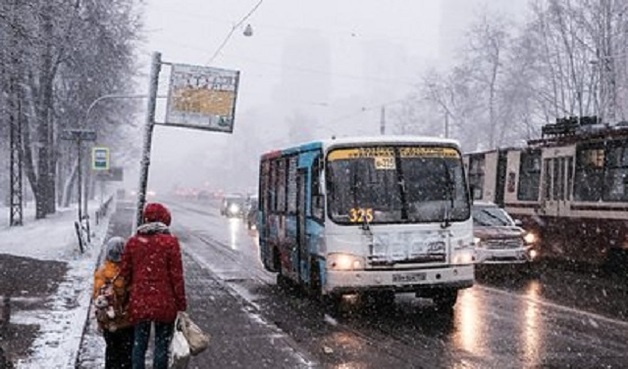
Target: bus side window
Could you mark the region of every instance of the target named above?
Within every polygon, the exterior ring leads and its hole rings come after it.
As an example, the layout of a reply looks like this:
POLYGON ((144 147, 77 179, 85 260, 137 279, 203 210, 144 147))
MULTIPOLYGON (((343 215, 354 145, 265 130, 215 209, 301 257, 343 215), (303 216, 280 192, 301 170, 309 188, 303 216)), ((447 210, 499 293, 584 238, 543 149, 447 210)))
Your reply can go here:
POLYGON ((311 178, 311 212, 313 217, 317 219, 322 221, 324 218, 325 205, 324 204, 324 196, 321 190, 321 171, 320 159, 316 158, 314 162, 312 167, 311 178))

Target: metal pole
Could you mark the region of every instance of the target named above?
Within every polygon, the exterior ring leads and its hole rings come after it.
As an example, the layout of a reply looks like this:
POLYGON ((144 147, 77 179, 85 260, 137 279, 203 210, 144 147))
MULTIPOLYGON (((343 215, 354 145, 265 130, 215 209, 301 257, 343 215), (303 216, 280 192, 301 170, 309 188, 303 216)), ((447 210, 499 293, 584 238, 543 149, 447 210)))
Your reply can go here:
POLYGON ((445 113, 445 138, 449 138, 449 115, 447 111, 445 113))
POLYGON ((154 51, 152 58, 146 116, 146 123, 144 139, 144 145, 142 154, 137 204, 135 217, 134 232, 143 222, 143 210, 146 200, 146 190, 148 179, 150 160, 150 156, 152 141, 152 135, 154 127, 154 122, 158 84, 159 74, 161 66, 161 53, 154 51))
POLYGON ((77 192, 78 200, 78 218, 79 222, 82 222, 82 165, 81 140, 80 135, 77 139, 78 163, 77 181, 78 193, 77 192))
POLYGON ((383 106, 381 107, 380 126, 380 133, 381 135, 385 135, 386 126, 385 111, 385 106, 383 106))

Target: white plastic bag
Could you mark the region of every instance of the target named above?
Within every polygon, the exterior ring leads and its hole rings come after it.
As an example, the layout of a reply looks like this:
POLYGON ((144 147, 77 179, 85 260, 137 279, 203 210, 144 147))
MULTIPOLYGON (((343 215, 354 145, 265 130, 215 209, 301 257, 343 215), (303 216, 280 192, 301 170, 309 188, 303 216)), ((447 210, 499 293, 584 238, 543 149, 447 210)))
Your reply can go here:
POLYGON ((173 336, 170 344, 169 351, 169 369, 183 369, 187 368, 190 358, 190 348, 188 342, 183 333, 180 327, 180 320, 178 317, 175 322, 175 328, 173 336))

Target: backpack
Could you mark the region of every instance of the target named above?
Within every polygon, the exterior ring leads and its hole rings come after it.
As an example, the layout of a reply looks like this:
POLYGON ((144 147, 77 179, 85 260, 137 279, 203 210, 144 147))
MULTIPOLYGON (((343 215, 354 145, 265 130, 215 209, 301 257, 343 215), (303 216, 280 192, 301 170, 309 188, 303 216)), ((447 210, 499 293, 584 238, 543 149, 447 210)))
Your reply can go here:
POLYGON ((116 307, 119 306, 114 287, 114 283, 118 276, 117 275, 111 279, 105 281, 98 291, 97 295, 94 300, 95 314, 96 319, 102 329, 106 329, 110 331, 115 331, 116 327, 114 322, 120 314, 116 311, 116 307))

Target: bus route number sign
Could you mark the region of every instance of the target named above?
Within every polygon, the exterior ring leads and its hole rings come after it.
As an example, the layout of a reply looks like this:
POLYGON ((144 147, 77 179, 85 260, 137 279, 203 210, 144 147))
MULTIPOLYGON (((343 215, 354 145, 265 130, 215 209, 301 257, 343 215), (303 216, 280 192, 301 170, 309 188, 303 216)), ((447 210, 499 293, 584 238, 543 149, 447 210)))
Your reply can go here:
POLYGON ((395 170, 396 168, 395 162, 395 158, 391 156, 382 156, 380 157, 375 157, 374 160, 374 164, 376 169, 379 170, 395 170))
POLYGON ((372 222, 374 218, 373 208, 351 208, 349 214, 349 221, 353 223, 372 222))

